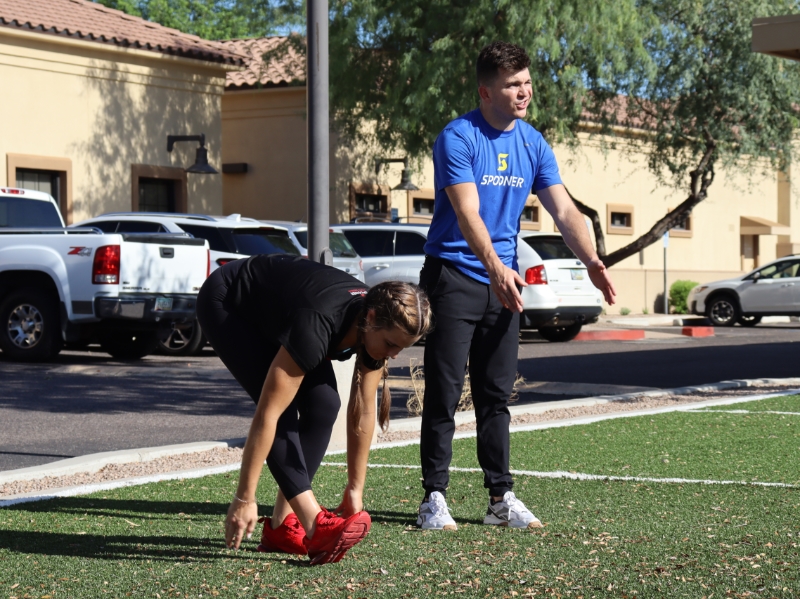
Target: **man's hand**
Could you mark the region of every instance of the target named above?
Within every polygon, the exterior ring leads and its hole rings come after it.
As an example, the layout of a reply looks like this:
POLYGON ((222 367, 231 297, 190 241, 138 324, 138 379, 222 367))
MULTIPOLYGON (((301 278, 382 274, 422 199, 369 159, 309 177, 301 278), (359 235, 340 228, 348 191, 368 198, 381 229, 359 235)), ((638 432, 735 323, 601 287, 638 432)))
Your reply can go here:
POLYGON ((239 549, 241 543, 244 539, 245 535, 250 538, 257 522, 258 518, 258 511, 257 504, 253 501, 244 503, 235 498, 229 506, 229 508, 225 523, 225 534, 226 544, 228 548, 239 549))
POLYGON ((345 489, 343 494, 343 498, 339 506, 333 512, 344 518, 347 518, 363 510, 363 505, 362 492, 353 488, 348 485, 345 489))
POLYGON ((611 306, 615 304, 616 291, 611 280, 607 269, 601 261, 598 259, 590 261, 587 265, 587 270, 591 281, 597 289, 601 290, 607 303, 611 306))
POLYGON ((516 271, 500 263, 498 268, 489 273, 491 286, 500 301, 505 308, 514 312, 523 312, 523 303, 518 287, 523 287, 528 286, 516 271))

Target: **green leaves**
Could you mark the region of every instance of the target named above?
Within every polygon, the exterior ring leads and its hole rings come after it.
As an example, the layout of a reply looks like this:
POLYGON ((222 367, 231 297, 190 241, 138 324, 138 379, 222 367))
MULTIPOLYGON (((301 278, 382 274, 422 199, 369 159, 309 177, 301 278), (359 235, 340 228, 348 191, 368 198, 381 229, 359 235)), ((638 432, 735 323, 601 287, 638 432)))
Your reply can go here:
POLYGON ((632 61, 648 59, 641 42, 644 22, 637 13, 634 0, 611 3, 588 3, 571 0, 541 2, 494 0, 444 2, 440 0, 358 0, 333 4, 330 34, 332 103, 339 125, 349 137, 378 143, 385 151, 402 150, 417 158, 428 153, 436 136, 447 122, 479 105, 474 67, 478 53, 486 44, 499 39, 523 45, 531 56, 534 96, 529 112, 529 120, 552 141, 572 143, 590 90, 615 90, 615 76, 632 69, 632 61))

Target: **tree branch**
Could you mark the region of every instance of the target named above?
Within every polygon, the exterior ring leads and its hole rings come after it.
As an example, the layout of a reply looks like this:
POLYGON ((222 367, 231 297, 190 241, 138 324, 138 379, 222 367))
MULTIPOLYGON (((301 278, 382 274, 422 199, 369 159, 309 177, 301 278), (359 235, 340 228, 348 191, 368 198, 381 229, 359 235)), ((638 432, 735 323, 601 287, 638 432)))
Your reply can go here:
POLYGON ((604 235, 599 215, 597 211, 583 203, 573 196, 569 190, 565 187, 567 193, 579 211, 591 220, 596 242, 596 249, 599 257, 603 259, 606 253, 605 246, 604 235))

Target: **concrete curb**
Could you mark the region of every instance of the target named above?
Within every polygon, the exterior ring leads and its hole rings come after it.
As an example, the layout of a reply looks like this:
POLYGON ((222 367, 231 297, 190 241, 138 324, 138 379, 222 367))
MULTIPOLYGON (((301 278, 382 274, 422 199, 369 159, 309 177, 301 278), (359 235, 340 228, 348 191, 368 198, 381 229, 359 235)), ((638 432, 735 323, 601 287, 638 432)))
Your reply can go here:
POLYGON ((243 447, 245 438, 214 442, 199 442, 138 449, 104 452, 62 460, 48 464, 8 471, 0 472, 0 485, 11 482, 33 480, 49 477, 55 477, 83 473, 94 473, 111 464, 120 464, 145 462, 164 457, 208 451, 216 448, 243 447))
MULTIPOLYGON (((0 500, 0 508, 25 503, 64 497, 78 496, 95 492, 170 480, 191 479, 238 470, 240 464, 225 464, 211 467, 136 477, 91 484, 32 492, 8 497, 0 500)), ((729 405, 767 398, 781 396, 789 392, 799 392, 800 388, 790 390, 730 398, 720 398, 679 405, 578 417, 509 427, 511 432, 521 432, 593 423, 612 419, 633 417, 679 411, 693 411, 708 407, 729 405)), ((800 377, 790 379, 762 379, 747 381, 725 381, 717 385, 736 384, 735 388, 746 387, 757 381, 768 381, 800 385, 800 377)), ((371 449, 399 447, 417 444, 418 438, 400 441, 376 443, 371 449)), ((463 431, 454 435, 454 439, 470 438, 476 436, 476 431, 463 431)), ((590 405, 620 400, 618 398, 596 398, 590 405)), ((649 396, 674 395, 673 390, 664 390, 659 393, 653 391, 649 396)), ((345 454, 346 450, 327 451, 326 456, 345 454)), ((716 385, 707 385, 699 387, 684 387, 679 389, 708 389, 716 385)), ((571 402, 585 401, 589 400, 567 400, 571 402)), ((638 394, 627 394, 634 397, 638 394)))
MULTIPOLYGON (((99 453, 68 459, 33 467, 7 471, 0 473, 0 484, 16 481, 21 481, 83 473, 92 473, 98 471, 108 464, 118 464, 150 461, 161 457, 206 451, 221 447, 243 447, 245 438, 211 442, 201 442, 99 453)), ((685 394, 700 391, 716 391, 745 388, 760 385, 780 384, 800 387, 800 377, 779 379, 748 379, 724 381, 711 384, 681 387, 671 389, 637 390, 626 393, 519 405, 509 405, 509 411, 512 416, 524 414, 537 414, 565 408, 586 407, 641 397, 660 397, 685 394)), ((420 429, 421 417, 394 420, 390 426, 390 432, 415 431, 420 429)), ((456 425, 467 424, 475 421, 475 411, 457 412, 455 417, 456 425)))

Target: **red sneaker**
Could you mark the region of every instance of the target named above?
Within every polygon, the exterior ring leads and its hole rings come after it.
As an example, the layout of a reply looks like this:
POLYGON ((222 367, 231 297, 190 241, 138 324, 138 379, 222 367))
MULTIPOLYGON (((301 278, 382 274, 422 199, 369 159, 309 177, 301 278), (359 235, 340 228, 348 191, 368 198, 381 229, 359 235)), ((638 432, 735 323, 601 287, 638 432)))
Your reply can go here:
POLYGON ((306 536, 303 541, 308 553, 311 565, 337 562, 342 559, 347 551, 363 539, 369 531, 371 524, 370 516, 364 510, 344 519, 324 509, 316 516, 316 527, 314 536, 311 540, 306 536))
POLYGON ((265 517, 258 520, 264 524, 261 541, 257 548, 258 552, 279 552, 303 555, 307 555, 307 550, 303 542, 305 535, 305 531, 296 514, 290 513, 278 528, 272 530, 271 523, 271 518, 265 517))

